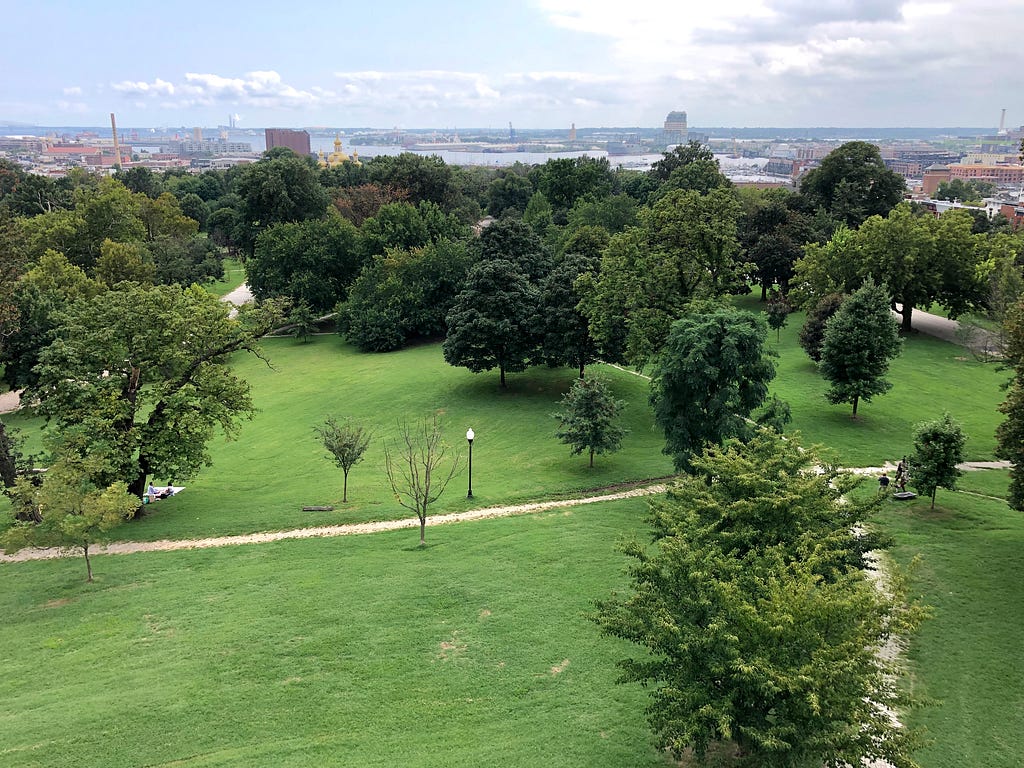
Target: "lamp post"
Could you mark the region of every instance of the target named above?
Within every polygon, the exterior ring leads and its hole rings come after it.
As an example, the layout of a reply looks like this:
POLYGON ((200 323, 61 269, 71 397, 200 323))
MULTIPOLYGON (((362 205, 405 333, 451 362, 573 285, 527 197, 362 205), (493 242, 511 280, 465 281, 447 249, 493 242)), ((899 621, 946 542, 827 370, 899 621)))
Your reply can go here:
POLYGON ((472 450, 475 434, 472 428, 468 428, 466 435, 469 447, 468 462, 468 473, 469 477, 467 498, 473 498, 472 485, 472 450))

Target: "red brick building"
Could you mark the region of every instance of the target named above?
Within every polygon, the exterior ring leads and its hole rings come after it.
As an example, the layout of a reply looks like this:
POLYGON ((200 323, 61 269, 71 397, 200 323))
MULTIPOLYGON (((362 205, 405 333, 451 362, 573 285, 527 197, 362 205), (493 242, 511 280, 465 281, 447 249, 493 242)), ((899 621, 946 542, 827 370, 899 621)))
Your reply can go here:
POLYGON ((265 129, 266 149, 271 149, 277 147, 286 147, 292 150, 301 157, 305 157, 311 154, 310 136, 308 132, 303 130, 272 128, 265 129))

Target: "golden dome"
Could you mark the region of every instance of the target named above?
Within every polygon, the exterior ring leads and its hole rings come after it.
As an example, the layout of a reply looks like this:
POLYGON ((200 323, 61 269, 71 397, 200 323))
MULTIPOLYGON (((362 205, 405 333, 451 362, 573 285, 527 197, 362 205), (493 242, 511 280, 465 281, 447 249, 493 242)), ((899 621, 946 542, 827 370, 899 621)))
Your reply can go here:
POLYGON ((334 167, 350 160, 349 156, 342 150, 342 143, 337 133, 334 142, 334 151, 327 157, 327 163, 330 167, 334 167))

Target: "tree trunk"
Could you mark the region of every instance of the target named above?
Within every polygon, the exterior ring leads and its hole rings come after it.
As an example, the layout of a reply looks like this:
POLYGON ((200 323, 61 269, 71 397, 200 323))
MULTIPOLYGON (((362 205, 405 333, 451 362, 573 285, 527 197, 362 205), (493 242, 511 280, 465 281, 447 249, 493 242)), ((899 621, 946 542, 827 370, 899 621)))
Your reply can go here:
POLYGON ((139 474, 132 480, 127 489, 128 493, 138 497, 140 500, 140 512, 142 509, 141 500, 147 488, 147 481, 150 471, 150 467, 148 459, 144 456, 140 456, 139 463, 139 474))
POLYGON ((901 331, 906 334, 912 332, 912 315, 914 306, 904 301, 901 311, 902 320, 901 327, 901 331))
POLYGON ((500 375, 500 387, 504 390, 506 387, 505 369, 503 365, 499 365, 500 375))
POLYGON ((594 450, 592 447, 590 450, 589 462, 589 466, 592 468, 594 465, 594 450))
POLYGON ((767 284, 762 282, 761 287, 761 302, 765 302, 767 299, 767 284))
POLYGON ((93 576, 91 568, 91 562, 89 556, 89 544, 85 542, 82 546, 85 559, 87 567, 87 583, 93 583, 93 576))
POLYGON ((859 395, 855 395, 853 401, 853 409, 852 418, 857 418, 857 412, 859 399, 859 395))
POLYGON ((585 363, 581 360, 580 364, 579 365, 579 379, 582 380, 584 379, 584 375, 585 363))
POLYGON ((937 485, 933 490, 931 496, 931 510, 934 510, 937 491, 937 485))
POLYGON ((344 471, 343 492, 343 503, 347 503, 347 483, 348 471, 344 471))
POLYGON ((425 546, 425 531, 426 517, 425 512, 420 518, 420 546, 423 547, 425 546))

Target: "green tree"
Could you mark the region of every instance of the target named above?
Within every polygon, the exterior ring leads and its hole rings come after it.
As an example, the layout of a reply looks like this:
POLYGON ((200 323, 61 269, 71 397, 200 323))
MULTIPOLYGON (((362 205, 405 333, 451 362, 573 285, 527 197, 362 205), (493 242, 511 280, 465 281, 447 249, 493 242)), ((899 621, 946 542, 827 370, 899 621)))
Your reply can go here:
POLYGON ((718 444, 727 438, 747 434, 746 417, 765 400, 769 383, 776 373, 764 347, 767 331, 763 320, 748 312, 724 308, 713 311, 687 315, 673 324, 652 376, 650 401, 654 409, 655 423, 666 433, 665 453, 673 457, 677 469, 688 469, 693 454, 701 452, 707 444, 718 444))
POLYGON ((122 481, 139 500, 150 475, 179 479, 189 478, 210 461, 206 445, 217 431, 230 438, 237 433, 239 420, 254 413, 247 383, 231 373, 227 362, 230 354, 243 350, 259 354, 256 341, 281 319, 276 305, 245 308, 236 320, 229 318, 230 307, 200 287, 157 286, 150 288, 124 282, 114 290, 74 302, 60 313, 55 341, 42 351, 37 369, 40 380, 27 396, 39 400, 39 410, 56 434, 79 428, 88 440, 87 449, 101 451, 107 459, 102 471, 89 479, 100 488, 122 481))
POLYGON ((963 453, 966 437, 960 424, 953 420, 949 413, 945 413, 941 419, 919 424, 915 429, 914 438, 915 453, 911 463, 914 469, 914 487, 931 498, 931 508, 934 509, 937 488, 941 487, 955 491, 957 477, 961 474, 956 465, 963 461, 963 453))
POLYGON ((769 297, 765 309, 766 318, 770 328, 777 331, 777 342, 780 342, 781 329, 787 324, 789 315, 793 312, 793 308, 784 293, 779 292, 773 292, 769 297))
POLYGON ((799 342, 801 346, 811 359, 818 363, 821 359, 821 351, 824 340, 825 330, 827 322, 838 310, 845 298, 841 293, 831 293, 824 296, 808 311, 805 322, 799 333, 799 342))
POLYGON ((487 191, 488 204, 487 211, 491 216, 500 217, 507 209, 520 213, 524 212, 534 192, 533 186, 527 177, 513 171, 505 171, 491 182, 487 191))
POLYGON ((632 562, 630 592, 599 602, 595 620, 604 634, 634 642, 644 654, 619 662, 622 683, 640 682, 650 692, 647 716, 658 745, 680 760, 692 748, 695 764, 780 768, 857 765, 877 760, 902 768, 913 768, 917 735, 896 723, 890 713, 908 705, 897 662, 878 652, 893 636, 907 636, 921 622, 923 610, 906 600, 906 585, 897 572, 882 592, 861 570, 861 543, 853 533, 873 507, 842 498, 854 483, 832 471, 814 472, 815 456, 778 437, 759 436, 748 443, 712 449, 694 460, 694 476, 680 478, 664 498, 652 503, 653 546, 634 541, 624 547, 632 562))
POLYGON ((550 271, 552 265, 551 258, 539 236, 525 222, 509 218, 505 218, 495 222, 483 230, 477 242, 477 260, 481 262, 493 260, 505 260, 510 262, 535 285, 550 271))
POLYGON ((315 427, 314 429, 324 447, 337 466, 341 468, 344 476, 343 487, 343 503, 347 503, 347 483, 350 470, 362 460, 373 434, 361 425, 355 424, 348 420, 340 424, 334 417, 328 417, 322 426, 315 427))
POLYGON ((807 173, 801 182, 800 190, 813 205, 850 227, 855 228, 872 215, 884 216, 902 200, 905 184, 902 176, 886 167, 876 146, 867 142, 853 141, 844 144, 829 153, 818 166, 807 173))
POLYGON ((869 401, 876 395, 884 394, 893 386, 885 377, 891 360, 900 354, 902 343, 898 333, 898 325, 889 312, 889 296, 884 287, 876 285, 869 279, 864 285, 844 301, 836 313, 826 324, 819 368, 822 376, 832 384, 825 397, 832 403, 852 403, 852 416, 856 418, 860 400, 869 401))
POLYGON ((259 161, 245 167, 237 183, 237 192, 241 198, 239 226, 234 236, 249 255, 255 251, 258 235, 275 224, 300 222, 323 218, 328 204, 328 196, 319 183, 312 160, 298 157, 289 150, 274 155, 268 154, 259 161))
POLYGON ((464 289, 457 296, 447 318, 448 333, 443 346, 445 360, 451 365, 465 367, 475 373, 499 368, 500 386, 506 388, 506 372, 524 371, 536 347, 535 332, 532 321, 539 298, 538 291, 512 262, 500 258, 477 263, 469 272, 464 289))
POLYGON ((306 302, 314 312, 327 312, 346 296, 348 287, 355 279, 365 260, 358 230, 348 221, 336 217, 331 219, 278 224, 264 231, 257 240, 254 253, 245 261, 248 283, 257 298, 287 297, 295 302, 306 302))
POLYGON ((403 420, 398 425, 398 437, 393 445, 384 441, 386 473, 393 492, 398 503, 416 514, 420 524, 420 546, 425 547, 425 529, 429 506, 438 500, 460 467, 460 455, 457 451, 453 452, 443 439, 441 425, 436 415, 415 425, 403 420), (449 455, 451 463, 446 475, 443 468, 449 455))
POLYGON ((26 478, 18 479, 13 492, 15 506, 32 506, 34 519, 18 521, 5 531, 0 541, 5 551, 14 552, 27 546, 71 548, 80 549, 86 562, 88 583, 94 581, 89 550, 105 533, 131 516, 139 506, 139 497, 128 493, 126 483, 118 482, 105 487, 97 486, 92 479, 98 472, 102 459, 93 454, 78 455, 76 451, 84 446, 64 446, 58 458, 50 467, 38 489, 26 478))
POLYGON ((589 466, 593 467, 594 455, 615 452, 621 447, 621 440, 629 431, 616 423, 624 406, 624 402, 615 399, 607 383, 600 379, 580 379, 575 381, 560 403, 562 409, 552 415, 561 422, 555 436, 563 443, 571 446, 571 455, 579 455, 585 451, 589 451, 589 466))
POLYGON ((938 200, 944 200, 964 202, 980 202, 986 197, 992 195, 996 188, 994 184, 977 179, 964 180, 957 178, 947 182, 940 182, 934 196, 938 200))
POLYGON ((996 433, 997 444, 996 455, 1013 463, 1010 472, 1009 504, 1015 509, 1024 511, 1024 301, 1019 301, 1008 313, 1004 326, 1006 342, 1004 351, 1007 361, 1013 366, 1014 374, 1009 384, 1006 398, 999 408, 1006 418, 998 427, 996 433))
POLYGON ((123 280, 144 284, 152 284, 156 271, 151 256, 142 243, 117 243, 108 239, 104 241, 93 271, 95 278, 110 288, 123 280))
POLYGON ((306 303, 301 302, 293 306, 287 317, 287 321, 291 327, 291 334, 302 343, 307 343, 310 337, 315 334, 317 329, 316 322, 316 316, 306 303))
POLYGON ((597 359, 597 348, 590 334, 589 323, 586 317, 578 308, 583 297, 582 292, 593 280, 599 268, 599 260, 578 254, 567 254, 540 284, 540 299, 534 323, 539 339, 540 358, 549 365, 572 365, 579 369, 579 379, 584 378, 585 366, 597 359), (584 276, 589 279, 580 282, 584 276))
POLYGON ((535 190, 541 192, 555 211, 563 216, 559 223, 565 223, 564 215, 580 199, 588 196, 599 199, 610 195, 614 190, 614 176, 607 158, 578 157, 553 159, 534 167, 528 174, 535 190))
POLYGON ((414 204, 423 201, 433 202, 446 212, 451 211, 458 197, 458 192, 453 171, 439 156, 424 156, 409 152, 404 152, 395 156, 382 155, 375 157, 365 165, 371 182, 396 189, 403 190, 408 194, 408 200, 414 204))

